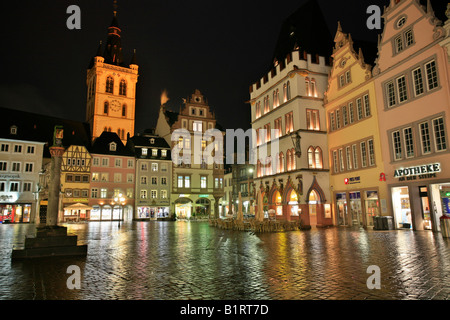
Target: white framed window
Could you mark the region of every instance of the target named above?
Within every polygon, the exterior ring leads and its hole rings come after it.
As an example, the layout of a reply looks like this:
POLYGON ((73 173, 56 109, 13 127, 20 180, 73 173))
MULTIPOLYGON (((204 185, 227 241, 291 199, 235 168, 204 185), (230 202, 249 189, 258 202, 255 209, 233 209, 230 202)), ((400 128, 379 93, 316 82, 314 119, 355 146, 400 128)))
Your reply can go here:
POLYGON ((115 167, 118 168, 122 167, 122 159, 118 158, 116 158, 115 161, 115 167))
POLYGON ((419 66, 419 68, 417 68, 412 71, 414 87, 414 93, 416 97, 419 96, 424 93, 424 88, 423 79, 422 70, 419 66))
POLYGON ((361 153, 361 160, 362 166, 363 168, 367 167, 367 147, 366 142, 362 142, 360 143, 361 153))
POLYGON ((30 182, 24 182, 23 185, 23 192, 31 192, 32 190, 32 183, 30 182))
POLYGON ((151 184, 153 185, 157 185, 158 183, 158 178, 156 177, 151 177, 151 184))
POLYGON ((148 153, 148 149, 146 148, 142 148, 141 150, 141 154, 144 156, 146 156, 148 153))
POLYGON ((99 173, 92 173, 92 176, 91 181, 94 182, 98 182, 99 180, 99 173))
POLYGON ((406 78, 403 74, 403 76, 399 77, 396 79, 397 85, 398 94, 399 104, 408 100, 407 86, 406 82, 406 78))
POLYGON ((7 171, 7 162, 5 161, 0 161, 0 171, 7 171))
POLYGON ((118 183, 122 182, 122 174, 120 173, 114 173, 114 182, 118 183))
POLYGON ((103 182, 108 182, 109 180, 109 173, 101 173, 100 177, 100 181, 103 182))
POLYGON ((348 125, 348 115, 347 106, 343 106, 342 109, 343 125, 344 127, 348 125))
POLYGON ((368 140, 368 146, 369 162, 369 166, 375 166, 375 155, 374 144, 373 140, 368 140))
POLYGON ((27 146, 27 154, 34 154, 35 152, 35 147, 33 146, 27 146))
POLYGON ((148 171, 148 164, 144 162, 145 163, 141 163, 141 171, 148 171))
POLYGON ((392 107, 396 105, 396 100, 395 87, 393 82, 391 81, 386 84, 386 93, 388 105, 388 107, 392 107))
POLYGON ((26 172, 30 173, 33 172, 33 163, 26 163, 25 166, 25 172, 26 172))
POLYGON ((20 184, 19 182, 10 182, 10 192, 19 192, 19 188, 20 184))
POLYGON ((161 165, 161 171, 163 172, 167 172, 167 165, 168 164, 164 163, 162 164, 161 165))
POLYGON ((353 145, 352 146, 353 163, 353 165, 354 169, 358 169, 358 160, 357 145, 355 144, 353 145))
POLYGON ((351 170, 353 169, 352 167, 351 150, 350 146, 347 146, 346 149, 346 158, 347 170, 351 170))
POLYGON ((134 166, 134 160, 132 159, 128 159, 127 162, 127 168, 133 168, 134 166))
POLYGON ((117 147, 117 144, 113 142, 112 141, 109 145, 109 150, 112 151, 116 151, 117 147))
POLYGON ((402 35, 398 36, 397 36, 394 41, 395 45, 396 54, 397 53, 398 53, 402 51, 403 51, 404 47, 403 43, 403 39, 402 35))
POLYGON ((98 188, 92 188, 91 191, 91 198, 95 199, 98 198, 98 188))
POLYGON ((152 149, 152 155, 153 157, 157 157, 158 153, 158 150, 156 149, 152 149))
POLYGON ((11 171, 14 172, 20 172, 21 168, 21 163, 19 162, 14 162, 12 163, 12 167, 11 171))
POLYGON ((147 176, 141 176, 140 179, 140 184, 142 185, 146 185, 147 183, 147 176))
POLYGON ((167 155, 167 150, 161 150, 161 155, 162 157, 166 157, 167 155))
POLYGON ((367 117, 371 116, 370 103, 369 99, 369 95, 364 95, 363 99, 364 103, 364 109, 365 117, 367 117))
POLYGON ((437 73, 436 62, 433 60, 425 64, 426 76, 427 82, 427 86, 428 90, 432 90, 438 87, 438 80, 437 73))
POLYGON ((160 191, 161 199, 167 199, 167 190, 162 190, 160 191))
POLYGON ((0 147, 0 151, 3 152, 9 152, 9 147, 10 145, 6 143, 2 143, 0 147))
POLYGON ((127 174, 127 183, 133 183, 134 181, 134 175, 132 174, 127 174))
POLYGON ((356 100, 357 110, 357 119, 360 120, 363 118, 363 113, 362 100, 363 99, 359 98, 356 100))
POLYGON ((354 113, 354 109, 353 102, 350 102, 349 105, 349 123, 352 124, 353 124, 355 120, 354 113))
POLYGON ((157 199, 157 190, 151 190, 151 198, 153 199, 157 199))
POLYGON ((108 167, 109 165, 109 158, 102 158, 102 166, 104 167, 108 167))
POLYGON ((161 185, 167 185, 167 177, 161 177, 161 185))
POLYGON ((94 157, 93 160, 93 166, 99 166, 100 164, 100 158, 96 157, 94 157))
POLYGON ((430 133, 429 124, 428 122, 424 122, 420 124, 419 123, 420 134, 421 140, 422 154, 430 154, 431 152, 431 144, 430 133))
POLYGON ((340 170, 342 173, 345 169, 344 160, 343 149, 339 149, 339 162, 340 170))
POLYGON ((414 145, 412 129, 413 128, 409 127, 403 129, 404 140, 406 152, 405 153, 406 158, 410 158, 414 157, 414 145))
POLYGON ((436 150, 437 152, 446 150, 447 149, 447 145, 445 131, 445 123, 443 117, 439 117, 441 118, 433 119, 433 127, 434 131, 435 143, 436 150))
POLYGON ((158 163, 152 163, 151 166, 151 171, 154 172, 158 172, 158 163))
POLYGON ((201 132, 203 131, 202 127, 203 123, 200 121, 194 121, 193 124, 193 131, 196 132, 201 132))
POLYGON ((100 195, 102 199, 107 198, 107 196, 108 190, 106 188, 102 188, 100 191, 100 195))
POLYGON ((393 148, 394 156, 394 160, 401 160, 403 157, 402 151, 401 136, 400 131, 394 131, 392 134, 393 148))
POLYGON ((22 153, 22 145, 14 145, 14 153, 22 153))
POLYGON ((140 198, 143 199, 147 199, 148 197, 147 190, 140 190, 140 198))
POLYGON ((205 176, 201 176, 200 181, 201 181, 200 186, 201 189, 206 189, 207 187, 207 177, 205 176))

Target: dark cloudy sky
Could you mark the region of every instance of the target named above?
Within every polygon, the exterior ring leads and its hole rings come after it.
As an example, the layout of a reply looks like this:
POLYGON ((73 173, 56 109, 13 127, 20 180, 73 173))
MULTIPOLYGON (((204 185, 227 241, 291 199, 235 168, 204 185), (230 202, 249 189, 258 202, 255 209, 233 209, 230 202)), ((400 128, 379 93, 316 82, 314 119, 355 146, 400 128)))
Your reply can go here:
MULTIPOLYGON (((130 60, 133 49, 137 50, 140 77, 138 84, 136 110, 136 132, 155 126, 161 91, 167 88, 170 98, 169 107, 178 111, 182 100, 197 88, 205 94, 220 124, 226 128, 246 128, 250 126, 250 109, 245 103, 249 98, 248 87, 268 71, 280 29, 284 20, 305 2, 305 0, 208 0, 126 0, 119 1, 118 21, 122 31, 122 44, 126 61, 130 60)), ((106 30, 112 19, 112 0, 47 0, 31 1, 27 0, 2 3, 2 18, 0 22, 2 33, 0 92, 0 106, 51 115, 64 118, 85 121, 86 71, 91 57, 95 54, 100 40, 106 41, 106 30), (81 8, 81 30, 70 30, 66 29, 67 7, 74 4, 81 8)), ((350 32, 354 38, 376 42, 377 32, 366 29, 367 7, 372 4, 383 6, 388 4, 389 0, 351 0, 341 1, 319 0, 331 34, 335 35, 337 20, 341 21, 345 32, 350 32)), ((436 6, 445 7, 445 1, 435 0, 436 6)), ((306 32, 314 32, 314 26, 310 27, 306 32)))

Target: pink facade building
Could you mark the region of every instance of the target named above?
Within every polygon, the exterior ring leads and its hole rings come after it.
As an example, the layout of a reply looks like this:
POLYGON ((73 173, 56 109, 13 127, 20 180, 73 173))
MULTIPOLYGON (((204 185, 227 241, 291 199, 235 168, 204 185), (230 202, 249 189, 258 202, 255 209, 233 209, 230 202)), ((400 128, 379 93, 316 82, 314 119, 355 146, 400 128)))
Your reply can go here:
POLYGON ((94 142, 91 153, 91 177, 89 206, 92 207, 89 219, 91 221, 131 221, 133 218, 135 178, 135 159, 134 154, 128 147, 123 145, 122 141, 116 133, 104 132, 94 142))
POLYGON ((430 2, 424 7, 419 0, 391 0, 384 13, 385 26, 378 44, 378 55, 373 72, 375 84, 377 101, 383 160, 385 169, 384 173, 389 192, 386 203, 381 204, 392 214, 396 229, 430 230, 440 231, 439 219, 442 214, 449 213, 450 191, 450 143, 448 134, 450 119, 450 102, 448 56, 445 47, 440 44, 448 37, 441 21, 437 19, 430 2))

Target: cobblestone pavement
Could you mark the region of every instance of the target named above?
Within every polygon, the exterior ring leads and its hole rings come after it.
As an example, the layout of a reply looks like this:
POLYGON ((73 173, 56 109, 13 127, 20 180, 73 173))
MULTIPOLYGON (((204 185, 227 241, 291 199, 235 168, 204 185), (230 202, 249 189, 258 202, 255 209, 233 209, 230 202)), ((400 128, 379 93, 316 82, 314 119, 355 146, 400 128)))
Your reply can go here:
POLYGON ((83 224, 67 224, 69 232, 79 236, 79 244, 88 243, 88 256, 84 258, 52 258, 29 261, 11 261, 10 257, 13 246, 23 243, 25 235, 33 231, 34 225, 0 225, 0 299, 59 299, 182 300, 194 299, 207 300, 394 300, 402 299, 439 300, 450 299, 450 240, 443 239, 442 234, 422 231, 367 231, 362 229, 334 228, 271 234, 258 234, 221 230, 210 227, 207 223, 193 222, 136 222, 120 225, 116 222, 91 222, 83 224), (78 265, 81 270, 81 289, 69 290, 65 284, 69 276, 66 271, 69 265, 78 265), (368 290, 366 283, 368 277, 367 268, 372 265, 380 266, 381 273, 381 290, 368 290))

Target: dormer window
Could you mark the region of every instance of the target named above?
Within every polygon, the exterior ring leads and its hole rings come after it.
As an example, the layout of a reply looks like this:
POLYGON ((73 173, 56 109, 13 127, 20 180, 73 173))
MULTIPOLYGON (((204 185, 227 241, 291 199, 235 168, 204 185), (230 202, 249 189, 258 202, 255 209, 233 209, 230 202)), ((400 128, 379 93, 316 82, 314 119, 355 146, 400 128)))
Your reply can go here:
POLYGON ((10 127, 10 134, 15 135, 17 134, 17 126, 14 125, 10 127))
POLYGON ((156 149, 152 149, 152 156, 155 157, 157 156, 158 152, 158 150, 156 149))
POLYGON ((166 157, 167 155, 167 150, 161 150, 161 155, 162 157, 166 157))
POLYGON ((115 142, 111 142, 109 145, 109 150, 112 151, 116 151, 117 147, 117 144, 115 142))
POLYGON ((155 143, 155 139, 151 138, 150 140, 150 144, 154 144, 155 143))
POLYGON ((148 149, 146 148, 142 148, 142 155, 146 156, 148 153, 148 149))

